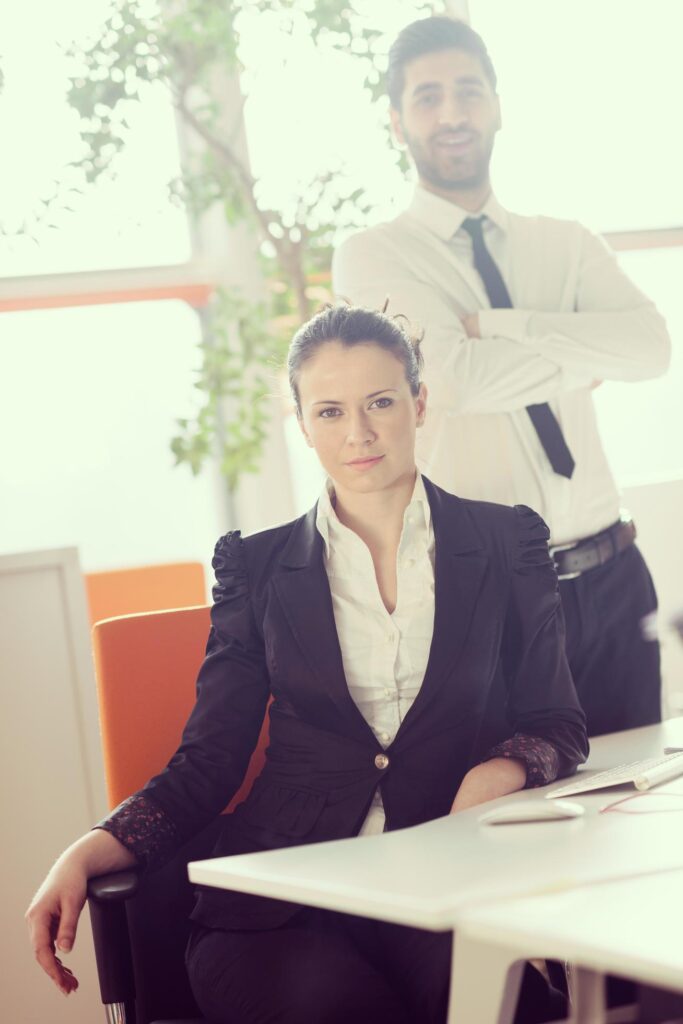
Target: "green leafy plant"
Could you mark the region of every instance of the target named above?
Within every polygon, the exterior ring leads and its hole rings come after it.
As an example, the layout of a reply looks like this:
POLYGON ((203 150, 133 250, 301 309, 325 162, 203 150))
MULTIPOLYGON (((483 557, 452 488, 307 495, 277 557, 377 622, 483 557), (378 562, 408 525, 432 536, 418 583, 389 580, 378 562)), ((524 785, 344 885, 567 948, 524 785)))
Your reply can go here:
POLYGON ((243 474, 257 471, 269 420, 263 399, 270 393, 273 375, 281 364, 288 340, 272 328, 266 304, 248 304, 234 291, 220 290, 214 297, 201 344, 202 362, 195 386, 203 395, 203 403, 195 419, 179 419, 180 434, 172 439, 171 446, 177 462, 187 464, 194 475, 199 473, 206 459, 213 454, 217 455, 222 473, 231 489, 235 487, 243 474))
MULTIPOLYGON (((271 387, 273 369, 283 358, 286 332, 310 316, 314 302, 325 297, 334 231, 364 224, 369 207, 368 197, 335 169, 304 183, 298 198, 285 209, 271 209, 261 203, 259 182, 252 173, 220 101, 220 86, 227 74, 240 74, 240 18, 255 12, 279 17, 284 31, 304 28, 319 48, 354 54, 370 95, 376 99, 381 86, 377 64, 388 42, 347 0, 175 0, 159 4, 153 0, 112 0, 111 12, 97 40, 71 53, 78 66, 70 84, 69 102, 79 114, 85 153, 78 166, 89 183, 115 172, 116 160, 127 142, 131 105, 143 99, 148 89, 164 88, 190 134, 202 143, 188 155, 181 179, 170 183, 171 196, 184 204, 191 215, 200 215, 218 203, 228 224, 249 220, 260 240, 266 299, 262 305, 252 305, 232 291, 216 295, 205 317, 205 338, 201 346, 202 362, 196 385, 204 400, 195 418, 178 421, 180 433, 170 442, 177 461, 196 473, 216 453, 228 483, 234 489, 243 473, 257 471, 267 427, 266 395, 271 387)), ((435 5, 424 4, 424 14, 435 5)))

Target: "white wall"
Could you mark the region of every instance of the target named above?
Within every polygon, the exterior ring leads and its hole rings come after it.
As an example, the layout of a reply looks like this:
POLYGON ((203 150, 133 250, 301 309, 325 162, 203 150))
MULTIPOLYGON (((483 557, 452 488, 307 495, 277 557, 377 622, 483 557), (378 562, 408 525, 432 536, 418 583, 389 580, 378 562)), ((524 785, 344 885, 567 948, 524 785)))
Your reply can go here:
POLYGON ((200 398, 193 385, 200 328, 195 313, 182 302, 160 302, 3 314, 0 338, 0 433, 2 452, 0 467, 0 553, 51 547, 78 546, 84 571, 176 560, 208 560, 217 536, 229 527, 217 477, 210 471, 194 478, 186 466, 175 468, 169 445, 178 417, 191 416, 200 398))
POLYGON ((80 989, 66 1001, 35 963, 22 917, 33 894, 58 854, 105 813, 106 807, 85 596, 76 551, 67 549, 0 558, 0 683, 3 713, 0 719, 0 772, 3 782, 0 809, 3 824, 2 887, 3 930, 0 939, 0 970, 2 977, 2 1020, 8 1024, 89 1024, 104 1018, 86 912, 81 921, 76 946, 66 961, 80 980, 80 989))

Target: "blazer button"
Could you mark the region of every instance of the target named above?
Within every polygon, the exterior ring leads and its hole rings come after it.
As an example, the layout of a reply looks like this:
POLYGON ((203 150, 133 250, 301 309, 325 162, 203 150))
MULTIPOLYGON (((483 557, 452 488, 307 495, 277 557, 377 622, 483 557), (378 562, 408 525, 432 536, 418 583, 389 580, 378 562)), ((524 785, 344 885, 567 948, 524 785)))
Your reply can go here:
POLYGON ((375 756, 374 761, 375 767, 381 770, 386 769, 389 765, 390 761, 388 756, 384 753, 380 753, 375 756))

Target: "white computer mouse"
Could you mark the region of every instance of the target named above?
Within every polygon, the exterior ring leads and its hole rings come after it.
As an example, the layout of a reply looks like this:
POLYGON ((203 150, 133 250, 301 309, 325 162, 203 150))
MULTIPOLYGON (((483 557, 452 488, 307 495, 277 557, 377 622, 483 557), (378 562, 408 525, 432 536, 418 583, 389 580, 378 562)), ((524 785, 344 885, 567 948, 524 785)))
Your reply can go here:
POLYGON ((576 802, 565 800, 551 800, 538 798, 514 801, 499 806, 482 814, 478 820, 484 824, 511 824, 527 822, 537 822, 566 819, 578 817, 584 814, 584 807, 576 802))

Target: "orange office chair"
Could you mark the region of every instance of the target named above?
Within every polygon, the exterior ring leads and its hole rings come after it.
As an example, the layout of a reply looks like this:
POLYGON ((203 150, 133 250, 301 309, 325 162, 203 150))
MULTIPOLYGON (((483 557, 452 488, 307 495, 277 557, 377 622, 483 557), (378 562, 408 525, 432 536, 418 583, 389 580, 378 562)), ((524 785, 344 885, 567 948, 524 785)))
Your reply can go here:
POLYGON ((111 617, 143 612, 206 604, 206 590, 203 565, 198 562, 182 562, 152 565, 85 574, 85 583, 91 624, 111 617))
MULTIPOLYGON (((209 607, 203 606, 122 616, 97 623, 92 631, 108 799, 111 808, 140 788, 150 776, 162 769, 178 745, 183 725, 194 703, 196 675, 204 655, 209 628, 209 607)), ((117 872, 90 880, 88 895, 100 986, 108 1020, 120 1024, 188 1024, 201 1021, 187 981, 183 959, 193 898, 186 870, 187 861, 209 856, 220 827, 219 818, 190 842, 161 870, 140 876, 134 871, 117 872)), ((232 800, 228 811, 245 797, 263 764, 267 735, 266 719, 241 789, 232 800)))

